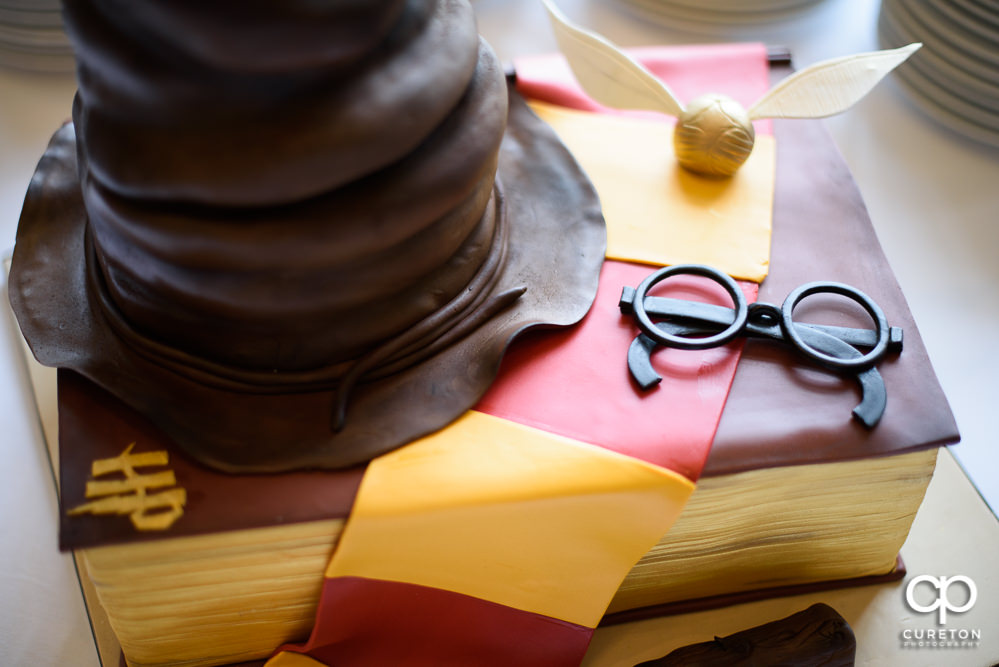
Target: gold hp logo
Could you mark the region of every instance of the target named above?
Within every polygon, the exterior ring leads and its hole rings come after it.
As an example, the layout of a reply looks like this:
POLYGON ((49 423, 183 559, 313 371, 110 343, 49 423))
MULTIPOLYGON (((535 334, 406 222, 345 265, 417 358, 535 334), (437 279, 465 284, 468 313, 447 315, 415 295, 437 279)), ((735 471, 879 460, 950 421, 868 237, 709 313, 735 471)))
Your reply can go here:
POLYGON ((929 575, 921 575, 912 579, 908 584, 906 590, 906 601, 910 608, 917 612, 928 613, 938 610, 939 624, 945 625, 948 611, 958 613, 970 610, 977 600, 977 588, 973 580, 964 575, 936 577, 929 575), (916 590, 919 585, 925 582, 936 589, 936 597, 929 605, 924 605, 916 600, 916 590), (955 583, 963 584, 967 588, 968 596, 963 605, 955 606, 951 601, 949 595, 950 586, 955 583))

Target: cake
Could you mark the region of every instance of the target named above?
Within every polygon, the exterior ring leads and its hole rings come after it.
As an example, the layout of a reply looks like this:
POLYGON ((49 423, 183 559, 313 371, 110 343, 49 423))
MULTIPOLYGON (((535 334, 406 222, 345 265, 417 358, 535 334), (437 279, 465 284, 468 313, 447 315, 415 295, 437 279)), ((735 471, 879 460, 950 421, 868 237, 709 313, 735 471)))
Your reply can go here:
MULTIPOLYGON (((848 173, 819 127, 779 125, 772 265, 764 282, 742 282, 750 297, 777 302, 803 279, 831 277, 856 284, 875 298, 906 332, 906 352, 881 368, 892 397, 882 423, 868 432, 848 418, 854 393, 843 379, 819 383, 785 350, 750 343, 679 362, 711 380, 691 386, 681 376, 650 401, 626 383, 597 385, 615 411, 604 412, 615 429, 632 420, 673 432, 694 423, 694 433, 677 447, 663 440, 602 442, 601 464, 632 465, 665 494, 625 558, 597 574, 611 583, 592 595, 574 581, 590 617, 511 613, 491 598, 463 607, 441 586, 352 589, 342 606, 316 600, 355 584, 358 577, 322 577, 347 515, 359 526, 359 489, 386 465, 469 426, 468 408, 477 422, 515 421, 507 398, 535 382, 538 409, 521 418, 525 440, 572 454, 595 449, 586 433, 543 430, 571 377, 559 355, 597 326, 630 338, 635 332, 615 309, 621 283, 650 273, 648 264, 603 259, 603 227, 595 195, 569 153, 504 80, 462 2, 340 3, 324 18, 311 2, 287 6, 257 34, 268 49, 239 46, 265 10, 234 27, 230 15, 148 3, 140 9, 110 2, 68 6, 71 31, 79 45, 81 90, 71 124, 57 132, 26 198, 11 277, 11 300, 35 356, 60 368, 62 548, 79 548, 130 664, 214 664, 269 656, 283 641, 305 640, 319 610, 359 612, 347 650, 412 650, 391 632, 421 628, 424 643, 449 634, 465 663, 490 659, 519 664, 572 664, 602 614, 687 602, 718 605, 779 586, 830 585, 843 578, 898 576, 894 560, 933 467, 934 448, 957 438, 952 419, 848 173), (301 128, 315 147, 301 101, 390 70, 387 45, 418 42, 429 34, 455 47, 443 68, 455 89, 445 111, 418 113, 422 140, 361 140, 360 161, 254 182, 254 165, 293 170, 295 160, 271 160, 281 152, 197 127, 228 128, 259 93, 279 107, 276 146, 301 128), (396 361, 392 342, 455 295, 434 280, 474 272, 492 261, 458 246, 439 247, 437 233, 461 220, 470 236, 505 219, 510 233, 507 257, 481 302, 497 305, 478 318, 460 308, 456 335, 396 361), (186 491, 184 513, 160 531, 137 531, 128 516, 108 516, 85 489, 106 474, 95 463, 131 454, 132 438, 137 452, 166 451, 176 487, 186 491), (455 132, 469 129, 473 150, 446 150, 410 174, 434 206, 425 247, 367 234, 372 207, 397 205, 384 186, 443 138, 452 120, 455 132), (702 536, 719 506, 731 515, 765 497, 778 513, 833 479, 837 489, 864 488, 869 530, 859 531, 828 502, 829 532, 820 535, 803 515, 777 528, 758 515, 717 542, 702 536), (435 265, 399 300, 425 308, 383 328, 358 326, 352 316, 379 318, 381 297, 352 280, 369 265, 337 244, 315 242, 334 227, 351 241, 385 242, 389 284, 399 282, 417 255, 435 265), (462 634, 466 619, 426 613, 430 597, 446 608, 500 614, 490 631, 520 628, 511 635, 462 634), (819 572, 807 561, 854 548, 836 537, 861 534, 871 557, 854 566, 819 572), (164 156, 133 172, 117 153, 124 135, 164 156), (699 418, 657 412, 666 396, 704 404, 699 418), (176 141, 128 128, 129 120, 195 132, 176 141), (363 297, 366 304, 344 322, 328 299, 363 297), (407 591, 401 619, 368 605, 407 591), (539 324, 570 324, 587 316, 567 332, 536 331, 507 347, 514 335, 539 324), (413 447, 380 457, 366 470, 346 467, 414 440, 413 447), (312 289, 312 285, 347 279, 345 294, 312 289), (216 589, 221 567, 246 583, 216 589), (206 138, 215 167, 191 157, 206 138), (329 381, 331 368, 351 379, 348 393, 329 381), (627 401, 648 408, 641 418, 617 411, 627 401), (106 124, 123 118, 126 130, 112 142, 106 124), (227 109, 198 101, 221 90, 227 109), (108 66, 143 62, 141 76, 108 66), (274 294, 274 274, 289 279, 289 291, 274 294), (671 533, 662 536, 689 497, 689 505, 671 533), (765 546, 790 545, 779 562, 765 546), (338 215, 335 226, 320 213, 328 203, 338 215), (392 617, 398 628, 379 628, 369 622, 392 617), (134 59, 133 47, 167 59, 134 59), (436 259, 421 256, 426 246, 442 251, 436 259), (223 80, 201 74, 236 69, 223 80)), ((577 536, 597 548, 609 529, 639 521, 582 515, 577 536)), ((625 378, 625 350, 584 345, 584 358, 625 378)), ((570 493, 553 504, 590 503, 600 492, 569 475, 570 493)), ((411 90, 436 102, 437 71, 411 90)), ((395 127, 399 107, 358 119, 395 127)), ((519 87, 543 99, 526 66, 518 65, 519 87)), ((538 512, 523 515, 512 527, 547 526, 538 512)), ((539 492, 524 499, 530 508, 551 509, 539 492)), ((549 566, 575 573, 580 564, 566 560, 549 566)), ((433 500, 450 489, 432 486, 421 491, 433 500)), ((530 552, 536 543, 509 544, 514 552, 530 552)), ((561 592, 537 578, 528 587, 561 592)), ((470 244, 488 256, 495 242, 470 244)), ((391 561, 389 548, 369 560, 391 561)))

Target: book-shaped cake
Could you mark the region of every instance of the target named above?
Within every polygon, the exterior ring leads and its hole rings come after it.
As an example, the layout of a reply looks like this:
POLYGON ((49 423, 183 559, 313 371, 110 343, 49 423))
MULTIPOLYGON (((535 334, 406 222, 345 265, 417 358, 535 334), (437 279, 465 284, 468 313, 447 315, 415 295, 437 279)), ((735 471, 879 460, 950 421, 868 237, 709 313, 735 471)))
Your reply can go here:
MULTIPOLYGON (((285 273, 299 302, 288 303, 248 265, 220 278, 217 261, 272 262, 272 256, 244 257, 232 249, 282 244, 281 224, 313 229, 316 200, 336 209, 343 196, 377 206, 379 188, 296 180, 250 186, 259 149, 218 167, 247 170, 242 180, 193 179, 168 161, 131 174, 98 127, 108 119, 99 79, 85 78, 76 123, 57 132, 28 194, 12 271, 12 302, 36 355, 59 368, 60 545, 79 554, 93 615, 105 614, 128 664, 214 665, 265 659, 290 641, 282 655, 353 655, 390 665, 412 648, 401 637, 453 635, 459 663, 485 658, 507 664, 570 664, 581 656, 597 623, 900 575, 897 557, 933 472, 937 448, 958 440, 954 421, 849 171, 820 125, 782 120, 761 124, 753 157, 727 182, 671 171, 649 198, 633 200, 614 181, 669 154, 669 124, 554 107, 544 93, 562 84, 535 63, 517 63, 517 78, 498 88, 489 50, 467 36, 462 3, 413 3, 385 25, 368 16, 354 49, 325 55, 345 67, 383 37, 427 56, 423 26, 435 27, 478 54, 459 68, 466 87, 456 86, 445 129, 408 128, 430 142, 385 140, 373 162, 401 180, 456 169, 448 157, 393 170, 409 149, 421 155, 467 123, 489 125, 494 95, 507 99, 506 126, 481 145, 465 190, 420 223, 439 231, 453 215, 465 220, 460 242, 430 270, 435 277, 457 269, 483 296, 449 311, 464 291, 432 277, 415 285, 420 311, 356 330, 330 312, 331 338, 300 331, 334 297, 302 286, 327 269, 349 275, 358 262, 325 266, 319 256, 338 248, 290 238, 317 263, 285 273), (775 340, 738 340, 713 349, 646 349, 647 363, 662 383, 647 389, 629 373, 629 349, 642 329, 622 304, 660 265, 705 261, 740 279, 732 293, 702 276, 679 276, 652 294, 729 308, 737 301, 780 304, 801 285, 820 279, 849 284, 878 303, 890 326, 873 326, 896 344, 875 368, 888 400, 872 424, 850 416, 861 397, 854 372, 830 373, 775 340), (51 333, 50 297, 81 318, 89 311, 39 275, 66 246, 101 269, 61 268, 74 288, 97 297, 108 332, 74 322, 67 340, 51 333), (450 324, 395 346, 391 340, 358 353, 381 328, 424 327, 444 301, 450 324), (258 206, 250 224, 191 245, 183 227, 188 216, 216 231, 233 222, 234 210, 258 206), (339 644, 321 644, 316 628, 337 617, 350 630, 339 644), (592 255, 604 240, 594 198, 575 160, 594 182, 608 226, 606 259, 592 255), (182 291, 186 306, 161 321, 155 311, 182 291), (208 189, 224 208, 195 201, 208 189), (292 208, 293 224, 267 217, 292 208), (316 354, 332 362, 310 375, 316 354), (498 626, 504 651, 489 643, 498 626), (378 455, 368 466, 341 467, 378 455)), ((650 67, 680 70, 694 81, 719 75, 757 89, 788 72, 768 65, 763 46, 744 46, 645 51, 650 67)), ((870 313, 836 301, 820 326, 871 330, 870 313)), ((105 43, 100 18, 79 7, 74 19, 85 44, 105 43)), ((396 280, 409 249, 389 245, 387 284, 396 280)), ((372 242, 363 215, 347 236, 372 242)), ((106 55, 97 48, 84 57, 84 74, 106 55)), ((188 27, 222 30, 179 12, 188 27)), ((229 68, 223 52, 194 55, 229 68)), ((140 12, 129 27, 148 29, 140 12)), ((186 88, 161 89, 184 100, 186 88)))
MULTIPOLYGON (((629 572, 608 610, 607 623, 644 614, 686 610, 793 591, 898 576, 895 560, 934 468, 937 447, 957 440, 956 431, 908 310, 875 237, 859 195, 842 160, 821 126, 787 121, 776 123, 778 153, 771 266, 757 298, 778 303, 799 283, 828 275, 863 288, 905 332, 904 351, 879 366, 890 397, 878 426, 868 430, 848 417, 858 393, 852 381, 803 365, 791 350, 763 341, 747 341, 699 484, 671 531, 629 572)), ((62 371, 59 381, 63 548, 79 550, 99 597, 130 659, 138 664, 199 659, 201 664, 217 664, 264 656, 283 642, 303 639, 311 629, 324 572, 361 480, 363 469, 243 476, 218 473, 191 461, 148 421, 81 376, 62 371), (172 470, 174 487, 186 491, 184 514, 166 532, 138 531, 127 517, 72 510, 87 504, 85 487, 95 460, 116 460, 134 442, 133 452, 167 451, 165 462, 148 470, 172 470)), ((572 335, 546 331, 520 341, 511 351, 497 386, 483 401, 486 410, 501 410, 506 378, 536 371, 572 335)), ((600 292, 588 318, 605 318, 620 327, 619 284, 600 292)), ((624 376, 626 349, 607 362, 624 376)), ((669 430, 668 414, 654 419, 669 430)), ((607 350, 597 350, 593 360, 611 356, 607 350)), ((649 271, 639 266, 627 280, 649 271)), ((597 397, 610 400, 605 386, 597 397)))

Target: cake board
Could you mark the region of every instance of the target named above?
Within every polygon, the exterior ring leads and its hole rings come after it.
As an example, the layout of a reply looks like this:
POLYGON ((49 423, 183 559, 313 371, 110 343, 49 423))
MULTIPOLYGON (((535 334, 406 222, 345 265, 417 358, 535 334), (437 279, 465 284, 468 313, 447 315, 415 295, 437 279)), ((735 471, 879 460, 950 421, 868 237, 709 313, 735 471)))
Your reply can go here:
MULTIPOLYGON (((922 443, 921 447, 922 446, 927 446, 926 443, 922 443)), ((887 453, 889 452, 885 452, 883 453, 887 453)))

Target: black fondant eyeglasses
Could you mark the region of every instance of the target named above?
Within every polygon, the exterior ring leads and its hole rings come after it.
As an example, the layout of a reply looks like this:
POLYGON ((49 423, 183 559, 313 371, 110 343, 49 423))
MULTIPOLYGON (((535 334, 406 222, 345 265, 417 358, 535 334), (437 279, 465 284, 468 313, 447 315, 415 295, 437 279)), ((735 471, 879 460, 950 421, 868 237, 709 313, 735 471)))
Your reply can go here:
POLYGON ((622 312, 633 316, 642 332, 633 341, 628 352, 628 365, 631 375, 643 390, 649 390, 663 379, 651 366, 651 354, 658 345, 684 349, 705 349, 726 344, 738 336, 763 338, 790 344, 807 358, 828 369, 854 374, 862 389, 862 400, 853 410, 854 417, 869 428, 875 426, 883 414, 887 400, 883 378, 874 366, 890 351, 901 351, 903 334, 901 327, 889 327, 882 309, 863 292, 842 283, 822 281, 805 284, 791 292, 780 307, 766 303, 748 303, 737 283, 725 273, 704 265, 677 265, 660 269, 649 276, 636 288, 624 287, 619 305, 622 312), (793 310, 806 297, 821 293, 835 294, 847 297, 862 306, 874 322, 874 330, 794 322, 793 310), (685 300, 647 295, 650 289, 665 279, 677 275, 696 275, 710 279, 724 288, 736 307, 732 308, 685 300))

